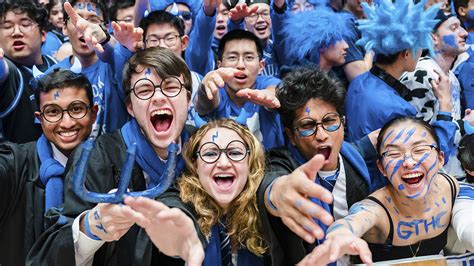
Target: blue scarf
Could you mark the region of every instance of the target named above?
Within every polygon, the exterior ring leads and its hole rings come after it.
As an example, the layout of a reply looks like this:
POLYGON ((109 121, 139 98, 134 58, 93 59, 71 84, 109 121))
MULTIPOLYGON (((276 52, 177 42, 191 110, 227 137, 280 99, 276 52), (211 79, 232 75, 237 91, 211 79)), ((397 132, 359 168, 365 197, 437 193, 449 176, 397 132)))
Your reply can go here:
POLYGON ((47 139, 43 133, 36 143, 37 149, 37 153, 39 157, 41 162, 40 171, 40 179, 45 187, 45 205, 44 212, 46 213, 50 208, 55 207, 59 207, 64 201, 64 192, 63 190, 64 184, 63 180, 64 168, 58 161, 54 159, 53 154, 52 148, 50 143, 47 139))
MULTIPOLYGON (((219 227, 216 223, 211 229, 211 236, 208 244, 205 249, 205 256, 203 264, 205 266, 222 266, 221 249, 220 245, 221 243, 219 235, 219 227)), ((252 253, 245 248, 243 248, 238 250, 237 265, 249 266, 260 265, 264 265, 263 257, 260 257, 252 253)))
MULTIPOLYGON (((288 149, 290 152, 293 158, 297 161, 299 165, 302 165, 307 162, 307 161, 296 147, 289 143, 288 145, 288 149)), ((311 196, 310 200, 320 206, 333 215, 328 204, 322 201, 317 198, 312 198, 311 196)), ((323 231, 326 234, 327 226, 319 220, 314 218, 314 219, 318 224, 323 231)), ((319 178, 316 178, 315 184, 321 185, 319 178)), ((319 244, 323 243, 325 239, 324 237, 322 240, 317 240, 319 244)))
MULTIPOLYGON (((154 187, 160 184, 162 181, 161 175, 166 171, 166 163, 161 160, 157 155, 148 141, 143 134, 138 124, 134 118, 133 118, 120 129, 125 143, 128 149, 133 143, 137 144, 136 158, 135 159, 138 164, 142 169, 145 172, 150 176, 151 181, 148 187, 154 187)), ((182 173, 184 166, 184 160, 181 154, 178 157, 175 174, 175 177, 182 173)), ((188 140, 188 133, 183 129, 181 136, 181 142, 184 143, 188 140)))

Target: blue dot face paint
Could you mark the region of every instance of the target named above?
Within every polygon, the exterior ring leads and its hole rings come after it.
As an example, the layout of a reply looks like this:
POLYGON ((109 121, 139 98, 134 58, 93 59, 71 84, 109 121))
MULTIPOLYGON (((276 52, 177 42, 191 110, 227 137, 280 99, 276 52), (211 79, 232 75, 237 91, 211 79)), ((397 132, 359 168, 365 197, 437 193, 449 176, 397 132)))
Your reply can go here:
POLYGON ((306 107, 305 111, 308 117, 310 114, 310 108, 308 107, 306 107))
POLYGON ((398 190, 404 190, 405 188, 403 184, 401 184, 398 186, 398 190))
POLYGON ((448 35, 443 36, 443 41, 445 45, 445 46, 449 47, 458 48, 458 45, 456 43, 456 37, 452 34, 448 35))
POLYGON ((421 136, 424 138, 427 136, 427 132, 425 132, 427 131, 423 132, 421 136))

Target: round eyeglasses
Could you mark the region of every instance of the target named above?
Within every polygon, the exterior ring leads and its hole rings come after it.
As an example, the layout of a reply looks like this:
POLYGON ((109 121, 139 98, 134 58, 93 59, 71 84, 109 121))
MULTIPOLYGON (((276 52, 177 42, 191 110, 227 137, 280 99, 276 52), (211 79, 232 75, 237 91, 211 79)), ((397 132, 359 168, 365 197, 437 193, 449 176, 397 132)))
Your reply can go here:
POLYGON ((168 35, 164 36, 166 37, 160 38, 154 35, 149 36, 145 41, 147 47, 154 47, 159 46, 161 40, 163 40, 166 47, 170 48, 174 47, 177 43, 178 38, 179 40, 180 35, 175 34, 172 34, 168 35))
POLYGON ((90 106, 85 103, 81 101, 74 101, 68 105, 67 109, 62 109, 59 105, 55 104, 51 104, 44 106, 43 110, 40 114, 45 120, 51 123, 55 123, 63 119, 64 112, 67 112, 71 118, 76 119, 81 119, 86 116, 87 113, 90 106))
POLYGON ((167 77, 161 80, 160 85, 155 85, 150 79, 146 78, 142 78, 136 81, 131 90, 126 93, 129 94, 132 90, 136 97, 142 100, 147 100, 153 97, 157 89, 161 89, 160 90, 162 94, 169 98, 175 97, 181 92, 183 85, 180 80, 176 77, 167 77))
POLYGON ((234 140, 229 143, 225 149, 221 149, 216 143, 212 142, 207 142, 202 145, 196 155, 200 157, 203 161, 210 164, 218 161, 222 153, 225 153, 228 159, 233 160, 231 161, 237 162, 241 161, 251 152, 247 147, 242 141, 238 140, 234 140))
MULTIPOLYGON (((432 149, 437 149, 437 146, 432 144, 425 144, 423 145, 418 145, 413 147, 410 151, 410 155, 412 159, 413 160, 419 162, 423 157, 427 157, 429 156, 432 149)), ((387 158, 391 160, 406 160, 407 156, 405 156, 405 152, 399 149, 392 149, 387 151, 386 151, 381 154, 382 158, 387 158)))
POLYGON ((321 123, 316 121, 311 118, 305 118, 297 122, 293 130, 297 131, 301 137, 308 137, 313 135, 317 133, 318 125, 321 125, 324 130, 328 132, 333 132, 339 129, 343 121, 339 114, 335 112, 330 112, 323 116, 321 123))
POLYGON ((31 32, 31 31, 34 27, 38 26, 38 24, 30 20, 23 20, 18 24, 14 24, 9 22, 5 23, 3 23, 0 27, 4 35, 13 35, 13 34, 15 31, 16 25, 18 25, 18 28, 21 33, 25 34, 31 32))

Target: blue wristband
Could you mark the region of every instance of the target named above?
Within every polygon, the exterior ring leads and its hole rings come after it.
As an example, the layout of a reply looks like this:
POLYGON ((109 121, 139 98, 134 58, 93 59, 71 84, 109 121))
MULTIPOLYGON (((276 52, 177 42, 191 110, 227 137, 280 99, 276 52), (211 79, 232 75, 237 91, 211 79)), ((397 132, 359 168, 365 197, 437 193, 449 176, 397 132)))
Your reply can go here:
POLYGON ((85 226, 86 235, 90 238, 94 240, 96 240, 100 241, 102 239, 98 237, 91 232, 88 220, 88 216, 89 212, 88 210, 85 214, 84 222, 85 226))
POLYGON ((470 125, 470 123, 468 121, 464 120, 464 130, 467 136, 468 135, 474 134, 474 126, 470 125))
POLYGON ((267 194, 266 192, 268 206, 273 210, 277 212, 278 210, 276 206, 274 205, 270 199, 270 194, 272 190, 273 186, 274 183, 276 179, 270 184, 269 188, 268 186, 267 194))

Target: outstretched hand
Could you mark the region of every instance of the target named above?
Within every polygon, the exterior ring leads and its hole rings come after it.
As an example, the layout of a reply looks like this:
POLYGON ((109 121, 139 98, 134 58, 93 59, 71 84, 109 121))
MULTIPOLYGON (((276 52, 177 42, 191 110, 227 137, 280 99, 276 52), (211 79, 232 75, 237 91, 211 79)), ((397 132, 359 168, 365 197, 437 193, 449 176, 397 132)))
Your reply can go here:
POLYGON ((250 101, 258 105, 260 105, 270 109, 277 108, 281 107, 280 106, 280 102, 277 98, 274 92, 275 91, 268 90, 244 89, 240 89, 236 94, 237 96, 246 98, 250 101))
POLYGON ((211 102, 216 97, 218 97, 219 88, 224 87, 226 83, 230 81, 237 75, 241 75, 242 71, 235 68, 222 67, 210 72, 202 79, 201 85, 205 91, 207 97, 211 102))
POLYGON ((134 52, 140 49, 144 49, 143 36, 144 30, 139 27, 134 27, 133 23, 122 22, 118 23, 114 21, 112 23, 112 27, 114 31, 114 38, 121 44, 126 47, 129 51, 134 52))
POLYGON ((186 261, 186 265, 193 266, 202 265, 204 258, 204 250, 201 242, 198 237, 192 219, 177 208, 170 208, 160 202, 150 199, 141 197, 137 198, 130 197, 126 197, 124 201, 130 208, 123 208, 123 214, 128 216, 140 226, 144 228, 151 240, 160 251, 169 256, 178 256, 186 261))
POLYGON ((317 198, 329 204, 333 202, 332 194, 327 190, 314 182, 318 172, 324 164, 324 156, 318 154, 306 163, 299 167, 290 174, 286 176, 281 176, 274 181, 272 190, 270 194, 270 200, 278 210, 276 215, 280 217, 285 225, 296 234, 309 243, 313 243, 316 239, 321 239, 325 236, 323 231, 314 219, 318 219, 328 226, 333 222, 333 216, 322 207, 312 201, 309 197, 317 198))
POLYGON ((368 264, 372 264, 372 255, 368 246, 367 242, 358 237, 357 237, 350 233, 341 233, 343 234, 333 233, 338 234, 325 240, 325 242, 315 247, 311 253, 307 255, 304 259, 297 264, 299 266, 303 266, 326 265, 330 263, 334 262, 339 258, 346 254, 353 255, 359 255, 363 263, 368 264))
POLYGON ((85 41, 89 48, 93 49, 103 54, 104 49, 100 43, 101 42, 106 39, 106 34, 98 24, 92 23, 83 18, 77 13, 73 7, 69 2, 64 2, 64 10, 68 15, 72 24, 77 30, 81 34, 83 34, 85 41))
POLYGON ((238 22, 256 12, 257 12, 258 8, 258 6, 256 5, 252 7, 247 6, 247 4, 245 3, 239 3, 233 8, 229 11, 229 18, 231 21, 238 22))

